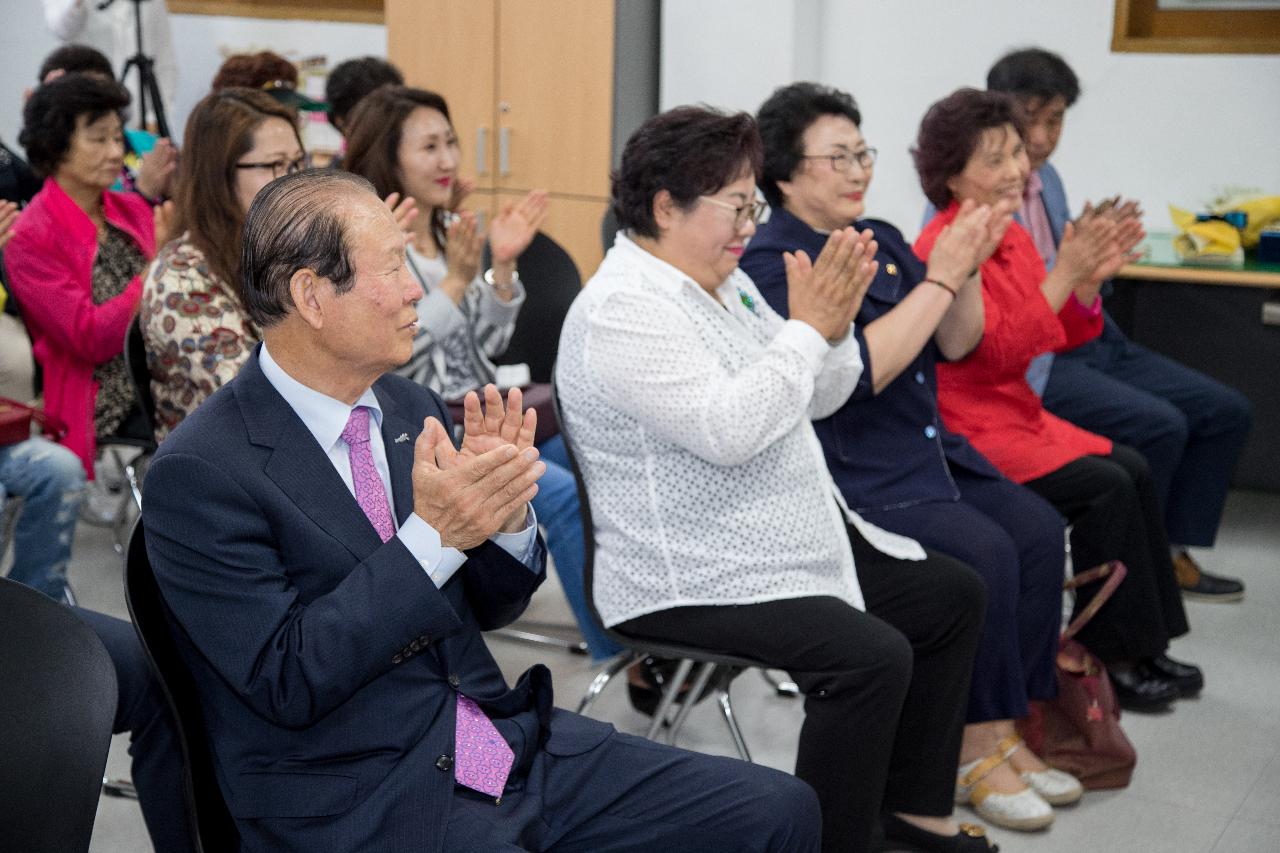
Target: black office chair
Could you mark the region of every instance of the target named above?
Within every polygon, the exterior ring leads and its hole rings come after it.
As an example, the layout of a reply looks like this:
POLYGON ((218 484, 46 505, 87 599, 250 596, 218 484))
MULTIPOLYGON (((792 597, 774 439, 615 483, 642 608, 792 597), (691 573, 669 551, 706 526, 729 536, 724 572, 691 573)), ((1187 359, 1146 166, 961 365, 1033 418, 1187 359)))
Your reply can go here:
POLYGON ((601 225, 601 236, 603 248, 606 254, 612 247, 615 241, 618 228, 618 220, 612 204, 609 204, 603 217, 601 225))
POLYGON ((145 417, 147 435, 112 436, 100 438, 98 444, 100 449, 111 456, 127 487, 114 514, 104 520, 86 519, 92 522, 109 524, 113 531, 113 544, 117 553, 124 553, 126 532, 135 515, 142 510, 142 483, 145 467, 157 448, 154 436, 155 408, 150 386, 150 375, 140 317, 136 317, 128 326, 124 342, 123 355, 138 405, 145 417))
POLYGON ((0 850, 28 853, 76 853, 89 848, 110 741, 117 698, 116 674, 110 658, 98 637, 70 609, 17 582, 0 578, 0 786, 4 801, 0 811, 0 850))
POLYGON ((495 360, 496 364, 528 364, 532 382, 549 383, 558 347, 560 331, 569 308, 582 286, 581 275, 569 254, 553 239, 539 231, 517 261, 519 276, 527 294, 525 302, 519 313, 511 340, 505 352, 495 360))
POLYGON ((578 713, 584 713, 614 676, 630 665, 648 656, 681 661, 674 675, 668 682, 646 736, 655 740, 664 725, 668 725, 667 740, 673 744, 695 702, 707 691, 714 697, 739 754, 744 760, 751 761, 750 754, 733 711, 729 691, 731 681, 745 669, 766 669, 769 665, 759 660, 671 642, 629 635, 603 625, 594 603, 593 580, 595 543, 590 501, 574 447, 561 410, 557 388, 553 400, 562 436, 576 482, 583 519, 584 547, 584 584, 587 603, 595 622, 612 639, 629 651, 618 656, 595 676, 578 707, 578 713), (682 688, 691 675, 692 681, 681 699, 682 688), (674 719, 669 719, 673 708, 678 708, 674 719))
POLYGON ((239 847, 239 836, 216 779, 194 680, 179 655, 166 616, 166 609, 146 551, 143 524, 139 517, 130 535, 125 570, 126 600, 130 614, 152 669, 178 726, 179 742, 183 757, 185 795, 188 807, 189 830, 197 853, 234 853, 239 847))
MULTIPOLYGON (((539 231, 517 261, 520 278, 526 292, 526 300, 518 316, 508 348, 494 361, 498 365, 528 364, 532 383, 549 383, 557 351, 560 331, 569 308, 581 288, 581 276, 571 257, 555 240, 539 231)), ((588 649, 574 627, 539 623, 527 620, 490 632, 502 638, 566 650, 578 654, 588 654, 588 649)), ((491 263, 486 246, 485 264, 491 263)))

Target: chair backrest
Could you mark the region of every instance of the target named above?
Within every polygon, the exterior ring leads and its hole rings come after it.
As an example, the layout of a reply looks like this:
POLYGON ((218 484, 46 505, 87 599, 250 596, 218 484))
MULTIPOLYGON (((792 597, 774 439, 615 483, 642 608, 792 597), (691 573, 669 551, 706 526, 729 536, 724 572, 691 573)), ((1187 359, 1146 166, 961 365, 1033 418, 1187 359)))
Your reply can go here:
POLYGON ((179 655, 166 614, 166 608, 146 551, 143 524, 139 517, 130 536, 126 560, 125 579, 127 605, 154 674, 178 723, 180 746, 183 754, 185 791, 191 833, 197 853, 222 853, 239 849, 239 836, 216 779, 194 679, 179 655))
POLYGON ((611 249, 615 242, 619 225, 616 213, 612 204, 609 204, 602 219, 601 230, 602 245, 606 254, 611 249))
POLYGON ((495 362, 499 364, 528 363, 532 382, 550 383, 561 331, 568 309, 582 287, 580 272, 569 255, 554 239, 539 231, 517 261, 520 279, 526 291, 526 300, 519 313, 511 340, 506 350, 495 362))
POLYGON ((151 376, 147 361, 147 356, 140 314, 128 326, 123 352, 125 363, 137 401, 146 417, 148 424, 155 426, 155 405, 151 387, 151 376))
POLYGON ((595 605, 594 592, 594 565, 595 545, 593 517, 585 480, 579 463, 576 448, 564 418, 557 385, 552 382, 552 402, 559 431, 575 482, 579 503, 584 543, 583 560, 583 579, 585 600, 594 623, 619 644, 630 645, 628 639, 604 625, 595 605))
POLYGON ((0 850, 30 853, 78 853, 89 848, 110 743, 118 693, 114 665, 99 638, 69 608, 17 582, 0 578, 0 793, 0 850))

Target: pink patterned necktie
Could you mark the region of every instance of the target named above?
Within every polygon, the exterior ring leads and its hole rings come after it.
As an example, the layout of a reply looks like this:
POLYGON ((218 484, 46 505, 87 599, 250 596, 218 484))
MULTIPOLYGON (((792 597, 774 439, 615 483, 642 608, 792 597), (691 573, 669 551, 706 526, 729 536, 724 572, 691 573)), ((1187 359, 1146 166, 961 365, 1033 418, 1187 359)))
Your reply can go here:
POLYGON ((514 753, 490 720, 472 699, 458 693, 455 736, 455 776, 457 783, 500 800, 514 760, 514 753))
POLYGON ((370 410, 362 405, 353 409, 340 437, 348 444, 351 470, 356 500, 382 540, 386 542, 395 535, 395 528, 384 484, 374 462, 370 446, 370 410))
MULTIPOLYGON (((455 738, 455 778, 460 784, 499 799, 503 791, 514 759, 514 753, 490 720, 473 700, 458 693, 455 738)), ((341 437, 348 445, 355 495, 358 503, 385 543, 396 533, 384 485, 373 460, 369 433, 370 413, 368 408, 361 406, 353 409, 341 437)))

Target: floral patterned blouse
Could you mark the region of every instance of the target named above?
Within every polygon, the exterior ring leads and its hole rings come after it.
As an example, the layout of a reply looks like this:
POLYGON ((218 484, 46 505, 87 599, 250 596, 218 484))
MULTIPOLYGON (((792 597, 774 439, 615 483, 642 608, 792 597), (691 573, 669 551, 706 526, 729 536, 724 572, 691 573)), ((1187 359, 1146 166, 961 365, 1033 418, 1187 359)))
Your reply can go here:
POLYGON ((156 440, 160 441, 206 398, 234 377, 260 338, 260 332, 249 318, 234 290, 214 274, 203 254, 185 234, 163 247, 152 264, 145 281, 140 311, 156 410, 156 440))

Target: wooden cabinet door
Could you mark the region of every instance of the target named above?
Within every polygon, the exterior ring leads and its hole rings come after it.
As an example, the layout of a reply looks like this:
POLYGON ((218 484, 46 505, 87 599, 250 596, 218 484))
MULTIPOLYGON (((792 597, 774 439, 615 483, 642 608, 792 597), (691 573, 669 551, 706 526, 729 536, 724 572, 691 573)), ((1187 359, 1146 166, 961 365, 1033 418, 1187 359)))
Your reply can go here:
MULTIPOLYGON (((607 204, 604 200, 581 199, 551 194, 548 218, 541 230, 554 239, 569 253, 577 266, 584 283, 594 274, 603 257, 601 227, 607 204)), ((513 203, 523 197, 524 193, 501 191, 495 193, 495 211, 505 204, 513 203)))
POLYGON ((496 114, 495 91, 497 52, 496 7, 494 0, 386 0, 385 10, 389 60, 404 73, 408 85, 440 92, 448 101, 453 126, 459 138, 462 155, 461 174, 476 177, 478 188, 494 188, 496 160, 496 114))
POLYGON ((601 0, 498 0, 497 119, 501 165, 496 185, 501 189, 523 190, 542 188, 562 194, 602 198, 608 196, 613 104, 614 4, 601 0))

